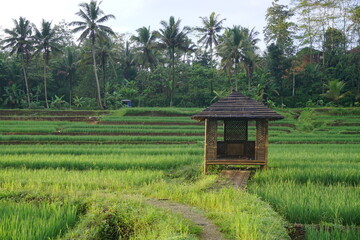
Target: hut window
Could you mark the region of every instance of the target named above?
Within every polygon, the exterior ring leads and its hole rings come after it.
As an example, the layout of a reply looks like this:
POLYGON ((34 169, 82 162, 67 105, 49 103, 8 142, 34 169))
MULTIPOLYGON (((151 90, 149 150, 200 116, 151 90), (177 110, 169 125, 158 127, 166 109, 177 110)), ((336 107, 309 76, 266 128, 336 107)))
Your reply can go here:
POLYGON ((248 139, 248 121, 246 120, 228 120, 224 121, 224 142, 241 141, 247 141, 248 139))

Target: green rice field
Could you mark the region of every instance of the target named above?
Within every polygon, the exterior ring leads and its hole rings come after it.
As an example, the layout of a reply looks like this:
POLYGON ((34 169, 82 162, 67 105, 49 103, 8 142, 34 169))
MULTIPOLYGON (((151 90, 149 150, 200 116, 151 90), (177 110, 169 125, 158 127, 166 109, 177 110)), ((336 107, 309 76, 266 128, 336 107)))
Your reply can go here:
MULTIPOLYGON (((152 108, 134 108, 115 111, 58 111, 0 110, 0 239, 200 239, 201 229, 195 223, 183 216, 148 203, 146 199, 163 199, 187 205, 200 212, 214 223, 227 239, 261 240, 266 239, 308 239, 313 240, 360 239, 360 109, 323 108, 317 109, 289 109, 279 110, 286 118, 279 121, 270 122, 269 170, 249 168, 252 172, 245 189, 235 188, 219 171, 232 167, 218 167, 212 166, 208 175, 202 175, 204 132, 204 125, 189 118, 202 109, 152 108)), ((250 123, 249 138, 254 140, 255 126, 250 123)), ((222 126, 219 126, 219 139, 222 139, 222 126)))

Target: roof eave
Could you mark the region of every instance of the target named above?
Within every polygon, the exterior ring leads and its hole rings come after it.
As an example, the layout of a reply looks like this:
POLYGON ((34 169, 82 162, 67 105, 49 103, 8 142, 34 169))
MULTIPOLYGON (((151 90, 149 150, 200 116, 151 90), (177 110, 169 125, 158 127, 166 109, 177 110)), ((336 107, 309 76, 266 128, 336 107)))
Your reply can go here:
POLYGON ((199 121, 203 121, 206 119, 216 119, 220 120, 225 119, 240 119, 253 120, 257 120, 266 119, 270 121, 272 121, 284 119, 284 117, 280 115, 281 116, 276 117, 260 116, 237 116, 231 115, 233 116, 196 116, 190 117, 193 119, 199 121))

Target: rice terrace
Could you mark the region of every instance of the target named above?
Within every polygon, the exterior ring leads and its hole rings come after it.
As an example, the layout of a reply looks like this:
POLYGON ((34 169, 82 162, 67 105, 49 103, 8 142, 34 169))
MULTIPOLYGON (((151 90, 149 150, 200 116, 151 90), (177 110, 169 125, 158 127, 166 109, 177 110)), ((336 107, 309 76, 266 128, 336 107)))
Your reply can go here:
MULTIPOLYGON (((198 239, 204 228, 167 206, 170 202, 187 206, 208 219, 226 239, 359 239, 360 211, 359 192, 360 148, 360 108, 337 108, 291 109, 277 110, 286 118, 269 123, 269 158, 267 171, 253 166, 209 166, 208 175, 203 174, 203 157, 204 125, 189 118, 202 110, 193 108, 127 108, 113 111, 36 110, 1 110, 0 139, 0 186, 1 208, 0 239, 198 239), (246 186, 242 188, 234 186, 220 171, 237 169, 250 170, 251 174, 246 186), (151 201, 165 202, 162 206, 151 201)), ((255 126, 249 123, 249 137, 254 134, 255 126)), ((223 138, 220 124, 218 139, 223 138)))
POLYGON ((360 0, 267 0, 245 1, 94 0, 32 1, 12 0, 3 4, 0 16, 0 240, 310 240, 360 240, 360 0))

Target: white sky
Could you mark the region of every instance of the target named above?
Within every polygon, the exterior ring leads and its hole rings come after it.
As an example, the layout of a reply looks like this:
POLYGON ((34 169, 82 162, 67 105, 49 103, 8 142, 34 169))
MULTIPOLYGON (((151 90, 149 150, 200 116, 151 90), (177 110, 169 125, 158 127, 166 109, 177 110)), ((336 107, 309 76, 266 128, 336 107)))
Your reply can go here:
MULTIPOLYGON (((271 4, 272 0, 183 0, 179 1, 171 0, 103 0, 100 8, 107 14, 114 14, 117 20, 111 20, 106 24, 114 29, 113 30, 119 33, 134 33, 136 29, 145 26, 150 26, 152 31, 160 28, 160 21, 164 20, 168 21, 170 16, 174 16, 177 20, 179 17, 182 21, 181 27, 187 25, 193 27, 202 25, 199 16, 209 16, 213 10, 216 14, 220 14, 220 18, 224 18, 228 19, 224 23, 224 27, 230 27, 234 25, 239 25, 250 28, 254 27, 260 33, 259 37, 261 41, 259 45, 263 51, 265 47, 263 40, 262 30, 265 25, 265 16, 266 10, 271 4)), ((86 2, 90 2, 90 0, 6 0, 2 5, 0 12, 0 29, 13 28, 12 19, 17 19, 21 16, 25 17, 33 23, 39 26, 41 19, 50 20, 55 24, 63 20, 67 22, 78 20, 75 14, 79 8, 79 3, 86 2)), ((281 4, 289 5, 290 0, 279 0, 281 4)), ((2 29, 0 35, 4 35, 2 29)))

